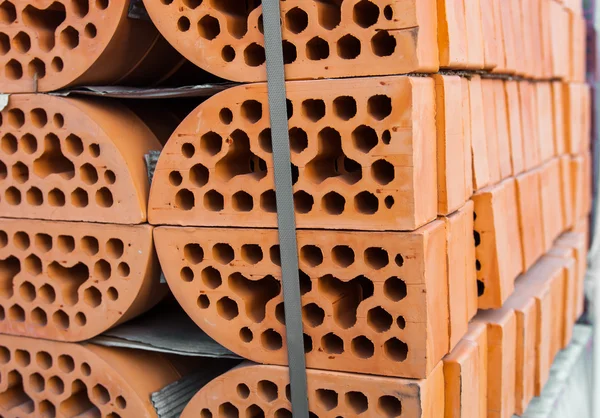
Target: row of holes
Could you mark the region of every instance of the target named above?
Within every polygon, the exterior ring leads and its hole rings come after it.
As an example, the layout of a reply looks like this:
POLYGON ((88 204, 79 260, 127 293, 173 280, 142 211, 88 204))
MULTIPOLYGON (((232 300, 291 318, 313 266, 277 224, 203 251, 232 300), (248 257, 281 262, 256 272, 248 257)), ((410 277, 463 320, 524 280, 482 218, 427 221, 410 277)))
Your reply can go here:
MULTIPOLYGON (((26 322, 36 326, 45 327, 48 323, 48 317, 46 311, 39 307, 34 308, 29 314, 29 319, 26 320, 26 314, 23 308, 17 304, 13 304, 6 313, 4 307, 0 306, 0 321, 9 320, 9 321, 22 323, 26 322)), ((55 327, 64 330, 71 328, 71 318, 64 310, 60 309, 52 313, 52 321, 55 327)), ((87 316, 82 312, 77 312, 73 318, 74 323, 81 328, 87 324, 87 316)))
MULTIPOLYGON (((372 37, 370 42, 371 50, 374 56, 379 57, 388 57, 393 55, 397 47, 397 39, 387 31, 382 30, 372 37)), ((360 40, 352 35, 348 34, 338 40, 335 49, 338 57, 345 60, 352 60, 357 58, 364 52, 360 40)), ((310 61, 319 61, 331 58, 330 44, 321 37, 317 36, 307 42, 305 48, 305 56, 310 61)), ((256 43, 252 43, 244 49, 243 54, 244 63, 250 67, 258 67, 264 65, 266 61, 266 57, 264 47, 256 43)), ((298 59, 298 54, 297 47, 290 41, 284 40, 282 43, 284 64, 289 65, 295 63, 298 59)), ((230 63, 236 59, 237 54, 234 48, 229 45, 225 45, 221 51, 221 57, 225 62, 230 63)))
MULTIPOLYGON (((98 207, 105 208, 113 207, 114 201, 112 193, 107 187, 102 187, 95 192, 95 202, 98 207)), ((80 208, 84 208, 88 206, 90 202, 88 192, 81 188, 77 188, 70 194, 70 202, 73 207, 80 208)), ((62 207, 66 206, 66 198, 64 192, 55 188, 48 192, 46 199, 47 204, 53 207, 62 207)), ((42 191, 36 187, 30 187, 25 194, 26 203, 32 206, 42 206, 44 203, 44 196, 42 191)), ((17 206, 21 204, 23 200, 22 193, 18 188, 11 186, 5 190, 4 199, 10 206, 17 206)))
MULTIPOLYGON (((73 252, 76 248, 76 243, 75 238, 69 235, 59 235, 55 238, 48 234, 44 233, 37 233, 34 237, 34 246, 39 250, 45 253, 50 251, 55 247, 61 252, 67 254, 73 252)), ((106 254, 110 257, 116 259, 120 259, 124 253, 125 246, 122 240, 118 238, 111 238, 106 241, 104 254, 106 254)), ((88 255, 93 256, 99 253, 100 249, 100 244, 97 238, 89 236, 82 237, 78 246, 84 252, 88 255)), ((30 247, 31 243, 30 235, 23 231, 19 231, 14 234, 12 238, 13 245, 20 250, 25 251, 30 247)), ((4 248, 9 242, 9 235, 4 231, 0 229, 0 248, 4 248)))
MULTIPOLYGON (((370 247, 364 250, 363 255, 365 264, 370 268, 377 270, 384 268, 390 263, 390 258, 389 254, 385 249, 378 247, 370 247)), ((355 261, 355 251, 350 247, 346 245, 335 245, 331 251, 331 259, 337 266, 345 268, 351 266, 355 261)), ((322 249, 314 245, 303 245, 300 250, 300 263, 312 267, 317 267, 323 263, 324 257, 322 249)), ((219 243, 212 246, 212 259, 224 265, 230 264, 235 258, 235 251, 231 245, 224 243, 219 243)), ((263 260, 264 256, 262 248, 257 244, 244 244, 241 248, 240 255, 242 260, 249 264, 254 265, 263 260)), ((199 244, 193 243, 185 245, 184 250, 184 257, 186 261, 192 264, 198 264, 204 261, 204 250, 199 244)), ((396 254, 394 261, 398 267, 402 267, 404 263, 404 257, 400 254, 396 254)), ((279 261, 279 256, 277 253, 275 260, 271 259, 271 262, 279 261)))
MULTIPOLYGON (((351 413, 358 415, 368 411, 369 407, 369 399, 363 392, 355 391, 344 392, 343 403, 340 403, 338 390, 319 388, 314 393, 314 397, 310 398, 311 404, 325 411, 331 411, 339 407, 342 411, 348 408, 351 413)), ((402 413, 402 401, 396 397, 389 395, 383 395, 378 397, 376 405, 378 416, 389 418, 399 417, 402 413)), ((276 384, 268 380, 262 380, 258 382, 255 394, 262 402, 272 403, 279 399, 279 390, 276 384)), ((227 402, 220 405, 218 409, 218 417, 231 418, 236 418, 240 416, 238 408, 232 402, 227 402)), ((240 382, 236 387, 236 392, 240 400, 245 403, 250 397, 251 391, 248 385, 240 382)), ((264 410, 256 404, 252 404, 246 410, 246 417, 265 417, 264 410)), ((283 407, 275 411, 275 418, 292 418, 291 412, 283 407)), ((200 413, 200 418, 213 418, 213 413, 207 408, 203 408, 200 413)), ((285 391, 287 400, 291 400, 290 384, 288 384, 285 391)), ((310 417, 319 417, 315 413, 311 412, 310 417)))
MULTIPOLYGON (((73 164, 63 153, 63 149, 70 155, 74 157, 80 156, 84 151, 83 141, 76 134, 69 134, 61 144, 59 137, 51 133, 45 136, 44 141, 44 154, 34 162, 41 166, 37 170, 34 166, 34 171, 43 177, 56 172, 63 173, 71 178, 75 175, 69 172, 75 172, 73 164), (45 167, 56 163, 61 167, 45 167)), ((28 133, 23 135, 18 140, 12 133, 7 133, 0 140, 0 148, 8 155, 12 155, 20 151, 30 155, 35 154, 38 150, 38 139, 33 135, 28 133)), ((81 175, 84 180, 96 178, 96 182, 98 176, 95 168, 88 163, 80 168, 81 175)), ((88 152, 91 157, 96 158, 100 156, 100 148, 98 144, 91 144, 88 148, 88 152)), ((113 171, 107 170, 109 174, 105 174, 105 180, 110 184, 114 183, 115 179, 113 171)))
MULTIPOLYGON (((24 126, 26 122, 31 123, 36 128, 43 128, 49 123, 49 117, 46 111, 41 108, 36 108, 30 111, 27 116, 22 109, 14 108, 7 111, 5 115, 0 113, 0 126, 3 126, 5 122, 13 129, 20 129, 24 126)), ((52 122, 55 127, 59 129, 64 128, 64 116, 59 113, 55 113, 52 119, 52 122)))
MULTIPOLYGON (((379 197, 370 192, 364 191, 357 194, 354 198, 354 207, 356 212, 367 215, 376 214, 380 209, 379 197)), ((328 215, 341 215, 346 209, 346 198, 336 192, 329 192, 321 198, 321 207, 328 215)), ((249 212, 255 209, 254 198, 245 191, 238 191, 232 197, 231 206, 235 212, 249 212)), ((210 190, 204 193, 203 204, 205 209, 212 212, 219 212, 225 209, 225 201, 223 195, 215 190, 210 190)), ((294 204, 297 213, 307 214, 314 209, 314 197, 303 190, 294 193, 294 204)), ((175 194, 175 204, 177 208, 188 211, 197 206, 194 192, 186 188, 182 188, 175 194)), ((274 190, 269 190, 260 195, 260 207, 264 212, 276 213, 276 200, 274 190)), ((387 209, 392 209, 395 203, 392 195, 384 197, 384 204, 387 209)))

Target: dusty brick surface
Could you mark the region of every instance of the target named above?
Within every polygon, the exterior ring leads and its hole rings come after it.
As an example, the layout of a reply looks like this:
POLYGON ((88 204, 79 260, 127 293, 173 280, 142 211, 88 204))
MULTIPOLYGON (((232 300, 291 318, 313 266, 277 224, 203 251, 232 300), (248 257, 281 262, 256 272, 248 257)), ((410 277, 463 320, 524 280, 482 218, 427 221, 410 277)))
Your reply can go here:
MULTIPOLYGON (((344 416, 387 417, 437 418, 444 409, 444 376, 441 362, 425 380, 413 380, 307 369, 308 402, 311 416, 324 418, 344 416)), ((292 418, 290 399, 289 371, 286 367, 259 365, 244 363, 212 381, 202 388, 192 399, 183 412, 182 418, 240 416, 252 417, 261 416, 281 418, 292 418)))
POLYGON ((159 285, 160 272, 152 241, 152 228, 148 225, 132 226, 48 221, 0 219, 0 332, 39 338, 68 341, 81 341, 92 337, 149 309, 167 293, 166 285, 159 285))
MULTIPOLYGON (((448 333, 448 299, 446 258, 439 255, 446 253, 445 222, 435 221, 415 232, 397 233, 314 231, 298 230, 298 240, 305 347, 307 366, 313 368, 416 378, 424 378, 449 350, 448 333)), ((277 230, 159 227, 154 230, 157 250, 168 283, 178 301, 197 324, 210 336, 239 355, 257 362, 282 365, 287 363, 277 230)))
POLYGON ((479 305, 479 309, 499 308, 513 291, 514 281, 523 269, 516 187, 515 180, 511 178, 502 182, 495 186, 484 189, 473 196, 475 215, 474 229, 476 250, 479 305))
MULTIPOLYGON (((286 79, 326 78, 396 74, 415 72, 435 72, 438 68, 436 0, 354 0, 328 3, 312 1, 281 1, 282 30, 286 79)), ((221 0, 213 2, 145 0, 146 8, 157 27, 175 48, 196 65, 216 75, 229 80, 251 82, 266 80, 266 72, 261 2, 255 0, 243 3, 221 0)))
POLYGON ((48 341, 42 343, 35 339, 4 335, 0 344, 0 412, 4 418, 47 417, 63 417, 156 418, 156 413, 150 399, 152 393, 177 380, 182 376, 177 366, 171 363, 166 356, 153 352, 103 347, 87 344, 82 345, 48 341))
MULTIPOLYGON (((380 230, 413 230, 435 218, 437 202, 436 173, 435 108, 434 81, 428 78, 402 77, 287 82, 292 171, 297 227, 302 228, 324 228, 380 230)), ((266 84, 252 84, 231 88, 208 99, 187 117, 170 138, 158 162, 152 185, 149 207, 149 220, 154 224, 222 226, 276 227, 277 223, 266 84)))
POLYGON ((129 110, 117 103, 96 99, 76 99, 24 94, 10 96, 9 103, 0 116, 0 216, 5 217, 118 223, 123 224, 141 223, 145 221, 149 186, 144 154, 152 150, 160 150, 160 144, 149 128, 129 110))
POLYGON ((168 77, 183 61, 182 57, 171 47, 150 22, 128 17, 129 3, 122 1, 103 0, 92 2, 86 0, 62 1, 42 0, 36 1, 10 0, 2 2, 0 9, 2 17, 0 24, 0 66, 3 76, 0 81, 0 91, 8 93, 51 91, 74 85, 107 84, 117 83, 121 85, 143 84, 148 85, 168 77))

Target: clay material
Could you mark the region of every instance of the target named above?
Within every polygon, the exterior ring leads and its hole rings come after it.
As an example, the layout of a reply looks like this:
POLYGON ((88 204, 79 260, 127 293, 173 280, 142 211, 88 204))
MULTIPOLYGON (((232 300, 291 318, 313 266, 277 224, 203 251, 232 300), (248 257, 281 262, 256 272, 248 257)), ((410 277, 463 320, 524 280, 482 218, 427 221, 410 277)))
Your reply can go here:
MULTIPOLYGON (((292 172, 297 227, 302 228, 323 228, 373 230, 413 230, 435 218, 437 202, 434 82, 431 78, 388 77, 384 78, 287 82, 292 172)), ((271 140, 266 84, 252 84, 229 89, 206 100, 187 117, 170 138, 158 162, 153 180, 149 206, 149 220, 154 224, 221 226, 277 227, 271 140)))
MULTIPOLYGON (((292 1, 281 2, 282 31, 286 79, 325 78, 402 74, 413 72, 437 72, 438 66, 436 0, 347 0, 342 2, 292 1)), ((213 2, 145 0, 146 9, 155 24, 169 42, 188 59, 198 66, 220 77, 231 80, 249 82, 266 81, 266 71, 261 2, 257 1, 243 2, 217 0, 213 2)))
MULTIPOLYGON (((436 418, 443 415, 444 405, 444 376, 441 362, 426 380, 414 380, 315 370, 307 369, 308 393, 308 401, 311 416, 325 418, 362 416, 367 417, 393 417, 436 418)), ((206 385, 195 395, 182 413, 182 418, 204 417, 255 417, 262 416, 280 418, 291 418, 289 371, 286 367, 278 366, 255 365, 251 363, 244 363, 238 367, 229 371, 206 385)))
POLYGON ((519 225, 519 220, 515 180, 511 178, 495 186, 482 190, 473 196, 475 215, 474 229, 477 261, 477 271, 479 302, 479 309, 499 308, 512 292, 514 280, 523 270, 523 265, 519 225))
POLYGON ((133 226, 47 221, 1 219, 0 224, 0 332, 39 338, 68 341, 80 341, 91 338, 116 325, 134 317, 150 308, 164 296, 167 290, 165 285, 159 285, 160 272, 152 241, 152 228, 148 225, 133 226))
POLYGON ((102 347, 91 344, 71 344, 26 338, 4 335, 0 343, 0 412, 4 418, 45 417, 63 417, 158 418, 149 396, 154 392, 182 377, 182 372, 163 355, 154 352, 102 347))
POLYGON ((488 370, 487 325, 481 322, 473 322, 465 336, 452 351, 452 352, 443 358, 445 389, 445 418, 487 418, 487 378, 488 370))
POLYGON ((43 0, 39 1, 7 0, 0 5, 0 66, 3 76, 0 81, 0 91, 5 93, 46 92, 76 85, 107 84, 132 85, 149 85, 167 78, 179 68, 185 61, 158 32, 151 22, 128 17, 129 3, 125 1, 103 0, 92 2, 86 0, 64 1, 43 0))
MULTIPOLYGON (((307 366, 313 368, 416 378, 425 378, 449 350, 448 277, 445 257, 447 240, 443 221, 435 221, 412 233, 345 232, 298 230, 298 240, 305 347, 307 366)), ((155 231, 155 241, 166 279, 176 298, 189 315, 207 334, 226 347, 244 357, 257 362, 285 365, 287 361, 278 241, 277 230, 159 227, 155 231)))
POLYGON ((82 99, 62 98, 46 95, 26 95, 10 95, 9 104, 0 115, 0 216, 7 217, 134 224, 145 222, 149 184, 143 155, 152 150, 160 150, 160 144, 150 129, 130 111, 118 103, 101 99, 82 99))
MULTIPOLYGON (((546 244, 544 241, 544 227, 542 206, 540 170, 538 169, 521 174, 515 178, 516 184, 519 217, 518 215, 523 264, 522 271, 527 271, 546 251, 546 244)), ((548 202, 554 206, 561 206, 556 202, 548 202)))

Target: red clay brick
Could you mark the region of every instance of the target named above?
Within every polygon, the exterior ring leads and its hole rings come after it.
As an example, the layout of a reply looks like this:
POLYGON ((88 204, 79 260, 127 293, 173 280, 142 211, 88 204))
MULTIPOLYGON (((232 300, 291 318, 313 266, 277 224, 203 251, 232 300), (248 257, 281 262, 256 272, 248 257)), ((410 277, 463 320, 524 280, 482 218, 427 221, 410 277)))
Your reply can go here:
POLYGON ((556 155, 554 132, 554 124, 552 91, 550 83, 544 82, 534 83, 534 87, 536 95, 537 111, 536 115, 538 128, 539 152, 540 162, 545 162, 556 155))
POLYGON ((555 76, 554 70, 553 47, 554 37, 560 33, 564 35, 557 26, 552 16, 553 10, 550 3, 554 3, 554 0, 533 0, 536 5, 532 14, 533 20, 533 28, 539 28, 533 32, 537 42, 534 46, 534 50, 535 57, 534 61, 540 64, 537 73, 538 77, 547 78, 551 78, 555 76), (555 34, 552 32, 559 32, 555 34))
POLYGON ((545 252, 544 232, 542 214, 542 206, 540 176, 540 170, 536 169, 522 174, 515 178, 516 184, 518 208, 519 212, 519 225, 522 251, 523 267, 522 271, 527 271, 545 252))
POLYGON ((444 68, 465 69, 469 67, 467 27, 465 4, 465 0, 437 0, 438 34, 438 44, 440 55, 440 67, 444 68))
POLYGON ((484 45, 484 58, 485 64, 484 69, 488 71, 493 69, 500 65, 501 65, 501 58, 499 54, 498 47, 499 39, 496 34, 496 28, 494 14, 494 3, 498 0, 481 0, 481 17, 484 45))
MULTIPOLYGON (((297 226, 301 228, 325 228, 381 230, 413 230, 435 218, 437 210, 436 160, 434 83, 432 79, 420 77, 388 77, 384 78, 287 82, 290 129, 297 226)), ((229 89, 205 101, 184 120, 167 143, 156 168, 151 190, 149 216, 151 223, 180 225, 273 227, 277 225, 266 84, 252 84, 229 89)))
POLYGON ((492 84, 494 92, 494 100, 496 115, 496 127, 498 146, 498 157, 500 169, 500 174, 502 179, 512 176, 513 172, 511 161, 511 149, 510 134, 508 124, 508 115, 504 81, 502 80, 493 80, 492 84))
POLYGON ((563 83, 557 81, 551 83, 553 110, 552 110, 554 118, 553 128, 555 141, 555 151, 557 155, 561 155, 566 152, 565 125, 565 121, 567 114, 566 109, 563 108, 564 104, 563 97, 563 83))
POLYGON ((174 363, 162 354, 146 351, 103 347, 90 344, 72 344, 48 341, 41 342, 35 339, 4 335, 0 343, 0 412, 4 418, 47 417, 107 417, 111 418, 130 417, 153 418, 157 416, 149 395, 182 377, 182 371, 191 369, 174 363))
POLYGON ((464 2, 467 40, 467 53, 468 58, 467 65, 469 69, 483 69, 485 65, 483 31, 481 13, 481 2, 475 1, 463 0, 464 2))
POLYGON ((0 219, 0 296, 0 332, 38 338, 68 341, 82 341, 93 337, 116 325, 134 317, 150 308, 167 293, 166 285, 159 285, 160 272, 152 241, 152 227, 145 225, 134 226, 30 220, 0 219))
POLYGON ((435 75, 436 93, 437 154, 438 214, 443 215, 450 214, 462 206, 470 197, 473 189, 472 178, 470 134, 464 133, 470 129, 467 123, 469 117, 456 117, 456 110, 461 108, 461 116, 468 114, 469 110, 468 102, 469 98, 463 86, 462 79, 457 76, 435 75))
MULTIPOLYGON (((424 378, 448 351, 448 280, 445 254, 447 241, 443 222, 435 221, 412 233, 319 231, 298 230, 298 241, 307 367, 314 368, 417 378, 424 378)), ((185 310, 204 331, 218 342, 244 357, 257 362, 283 365, 287 362, 277 230, 160 227, 155 230, 157 250, 165 276, 174 295, 185 310)))
POLYGON ((570 66, 569 71, 569 80, 580 82, 585 82, 586 78, 586 20, 582 15, 569 11, 569 16, 570 40, 571 41, 570 48, 571 56, 569 62, 570 66))
POLYGON ((569 13, 563 6, 555 1, 549 1, 549 14, 551 23, 549 27, 550 41, 552 61, 552 72, 555 77, 566 78, 569 76, 570 68, 570 56, 569 51, 570 47, 569 40, 569 13))
POLYGON ((474 322, 481 322, 487 325, 488 349, 488 370, 487 374, 488 384, 487 410, 489 418, 511 418, 515 410, 516 366, 516 335, 517 329, 515 312, 511 309, 480 311, 475 318, 474 322))
POLYGON ((572 248, 564 247, 554 246, 547 255, 551 257, 557 257, 563 260, 564 288, 564 292, 563 296, 564 302, 564 320, 563 341, 561 347, 563 350, 571 341, 574 325, 577 320, 575 313, 577 298, 578 287, 579 285, 576 274, 576 270, 577 266, 575 256, 575 252, 572 248))
POLYGON ((571 157, 568 155, 562 155, 560 158, 560 183, 561 201, 563 217, 563 225, 567 230, 573 226, 575 217, 574 214, 574 207, 572 183, 572 176, 571 157))
POLYGON ((479 297, 478 305, 480 309, 499 308, 512 292, 514 280, 523 271, 523 266, 518 219, 518 209, 515 179, 508 179, 497 185, 480 191, 473 196, 475 215, 474 227, 477 263, 477 273, 479 297))
MULTIPOLYGON (((444 382, 443 367, 441 362, 425 380, 413 380, 307 369, 308 402, 311 416, 328 418, 343 416, 392 417, 437 418, 443 416, 444 404, 444 382)), ((257 365, 247 362, 227 372, 206 385, 195 395, 182 413, 182 418, 229 416, 291 418, 289 372, 286 367, 279 366, 257 365)))
POLYGON ((500 153, 498 143, 497 117, 494 84, 495 80, 487 79, 482 79, 481 84, 483 98, 484 116, 488 157, 489 177, 491 185, 496 184, 502 179, 500 164, 500 153))
POLYGON ((524 166, 525 170, 529 170, 538 166, 540 162, 538 133, 536 103, 535 93, 533 83, 527 82, 519 82, 519 88, 520 104, 522 113, 523 141, 523 152, 524 166))
POLYGON ((510 153, 512 169, 515 176, 522 173, 524 170, 523 141, 524 142, 522 121, 521 120, 521 107, 519 97, 519 82, 513 80, 509 80, 504 83, 505 87, 506 99, 508 115, 510 146, 510 153))
POLYGON ((576 264, 575 269, 575 275, 577 284, 575 294, 574 310, 575 320, 579 318, 583 314, 584 308, 584 287, 587 262, 587 246, 585 234, 578 232, 570 232, 562 235, 556 242, 556 246, 562 248, 569 248, 573 251, 576 264))
POLYGON ((128 17, 129 3, 122 1, 38 1, 10 0, 2 2, 1 11, 3 17, 0 23, 0 66, 3 70, 3 76, 0 81, 0 91, 7 93, 50 91, 70 86, 95 84, 146 85, 153 84, 169 77, 185 60, 173 49, 150 22, 128 17))
POLYGON ((482 85, 480 76, 474 76, 468 81, 470 101, 471 145, 472 150, 473 180, 473 187, 475 191, 486 187, 490 181, 490 173, 488 161, 488 154, 486 136, 486 129, 484 121, 485 117, 485 113, 483 100, 482 85))
POLYGON ((487 380, 488 358, 487 333, 487 325, 480 322, 470 323, 468 332, 451 353, 444 357, 445 403, 445 418, 452 418, 460 417, 465 418, 487 418, 487 380))
MULTIPOLYGON (((413 72, 436 72, 439 65, 437 42, 436 0, 351 0, 342 2, 314 2, 292 1, 281 2, 282 28, 287 79, 324 78, 402 74, 413 72)), ((203 3, 178 0, 167 2, 156 0, 144 0, 146 7, 151 18, 168 41, 188 59, 200 67, 216 75, 229 80, 252 82, 266 80, 264 37, 262 33, 262 8, 259 1, 241 4, 224 0, 203 3)))
POLYGON ((545 253, 551 248, 555 239, 564 231, 565 227, 562 222, 564 218, 562 202, 561 185, 560 159, 554 158, 543 165, 540 169, 540 192, 541 198, 542 220, 544 233, 545 253))
POLYGON ((465 206, 447 217, 440 218, 446 222, 447 247, 448 287, 450 322, 450 348, 454 347, 466 332, 469 322, 477 312, 477 287, 475 253, 475 249, 473 237, 473 201, 468 201, 465 206))
POLYGON ((145 222, 149 184, 143 155, 151 150, 160 150, 160 144, 149 128, 129 110, 117 103, 100 99, 78 99, 26 94, 10 96, 9 104, 0 115, 0 216, 9 217, 133 224, 145 222))

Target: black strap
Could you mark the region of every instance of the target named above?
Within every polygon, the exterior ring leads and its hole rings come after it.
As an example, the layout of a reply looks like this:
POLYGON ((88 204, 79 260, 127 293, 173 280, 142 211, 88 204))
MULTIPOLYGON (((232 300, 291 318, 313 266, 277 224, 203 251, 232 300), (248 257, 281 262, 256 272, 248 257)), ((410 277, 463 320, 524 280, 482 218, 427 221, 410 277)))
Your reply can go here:
POLYGON ((274 166, 274 170, 282 275, 288 357, 291 391, 292 414, 294 418, 309 418, 308 405, 306 367, 304 350, 301 302, 295 216, 293 196, 285 82, 281 26, 280 0, 262 0, 270 117, 274 166))

